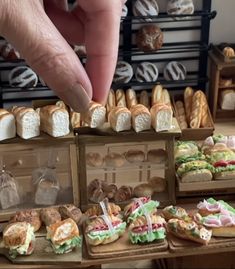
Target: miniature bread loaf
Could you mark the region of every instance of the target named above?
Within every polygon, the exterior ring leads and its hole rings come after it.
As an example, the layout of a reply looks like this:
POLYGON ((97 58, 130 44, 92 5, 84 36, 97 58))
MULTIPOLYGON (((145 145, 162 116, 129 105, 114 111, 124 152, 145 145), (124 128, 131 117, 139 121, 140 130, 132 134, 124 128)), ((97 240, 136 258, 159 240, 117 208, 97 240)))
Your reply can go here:
POLYGON ((167 156, 166 150, 165 150, 161 148, 157 149, 150 149, 147 153, 147 161, 151 162, 152 163, 161 164, 166 162, 167 156))
POLYGON ((234 57, 235 56, 235 52, 233 48, 231 47, 225 47, 223 50, 224 57, 225 56, 230 57, 234 57))
POLYGON ((228 90, 224 89, 226 90, 221 91, 220 102, 221 109, 226 110, 234 110, 235 108, 235 91, 231 89, 226 89, 228 90))
POLYGON ((105 161, 105 165, 108 167, 119 167, 123 166, 125 162, 125 158, 122 154, 116 153, 109 153, 109 154, 105 156, 104 161, 105 161))
POLYGON ((153 177, 149 179, 148 178, 148 183, 152 188, 154 193, 155 192, 161 192, 165 191, 166 187, 166 180, 164 178, 158 177, 153 177))
POLYGON ((176 101, 175 106, 176 104, 176 109, 177 111, 179 124, 181 129, 185 129, 189 126, 187 124, 185 111, 183 102, 181 101, 176 101))
POLYGON ((202 96, 200 91, 198 91, 193 95, 192 106, 192 110, 190 118, 190 127, 193 128, 199 128, 201 123, 202 113, 202 96))
POLYGON ((171 104, 170 97, 169 93, 167 89, 163 89, 162 94, 162 102, 165 104, 170 105, 171 104))
POLYGON ((137 103, 137 99, 135 91, 132 89, 128 89, 126 92, 126 97, 127 105, 128 109, 129 109, 135 105, 137 105, 138 101, 137 103))
POLYGON ((113 108, 116 107, 116 100, 115 93, 113 89, 110 89, 110 91, 108 95, 106 107, 107 115, 108 115, 113 108))
POLYGON ((43 223, 47 226, 48 226, 57 222, 61 221, 61 216, 57 208, 53 207, 49 207, 41 209, 40 214, 41 219, 43 223))
POLYGON ((89 127, 93 128, 97 128, 102 127, 106 119, 106 111, 105 107, 100 104, 93 101, 92 101, 89 106, 89 108, 87 112, 83 115, 82 116, 83 120, 89 127))
POLYGON ((117 91, 116 89, 116 106, 119 107, 127 107, 126 101, 126 97, 125 93, 122 89, 118 89, 117 91))
POLYGON ((119 132, 126 130, 130 130, 131 128, 131 112, 125 107, 116 107, 112 109, 108 116, 108 122, 109 122, 111 127, 114 131, 119 132))
POLYGON ((63 220, 64 219, 70 218, 72 219, 77 223, 81 220, 82 216, 82 214, 81 210, 74 205, 72 204, 66 204, 68 205, 63 205, 59 207, 59 211, 63 220))
POLYGON ((201 90, 202 102, 202 112, 201 123, 201 127, 210 127, 211 125, 209 113, 209 109, 206 96, 201 90))
POLYGON ((131 163, 139 162, 143 162, 145 159, 145 155, 143 151, 139 150, 134 150, 135 149, 131 150, 128 150, 125 155, 126 160, 131 163))
POLYGON ((131 107, 130 111, 131 111, 132 122, 132 126, 137 133, 145 130, 149 130, 151 127, 151 115, 149 111, 144 105, 139 104, 131 107))
POLYGON ((143 105, 149 109, 150 108, 150 104, 149 100, 150 101, 149 99, 148 92, 144 90, 142 91, 141 91, 140 95, 140 99, 139 103, 143 105))
POLYGON ((40 118, 38 114, 33 108, 20 107, 17 107, 13 108, 12 112, 15 116, 16 120, 17 133, 21 138, 25 139, 29 139, 34 137, 39 136, 40 132, 40 118))
POLYGON ((133 190, 131 186, 126 186, 124 185, 120 187, 116 193, 114 197, 115 202, 122 202, 127 201, 132 198, 133 194, 133 190))
POLYGON ((187 123, 190 124, 190 119, 192 108, 192 103, 194 92, 192 88, 191 87, 187 87, 184 92, 184 98, 185 110, 187 123))
POLYGON ((100 167, 102 166, 104 161, 103 158, 100 153, 94 152, 95 153, 91 152, 89 153, 87 153, 86 156, 86 163, 88 166, 95 167, 100 167))
POLYGON ((40 124, 41 130, 54 137, 59 137, 67 135, 70 132, 69 127, 69 115, 66 109, 58 107, 59 106, 53 105, 50 105, 40 108, 39 112, 40 116, 40 124))
POLYGON ((136 197, 150 197, 152 196, 154 191, 153 190, 152 186, 150 184, 146 183, 143 183, 138 185, 134 188, 133 193, 133 195, 136 197))
POLYGON ((162 97, 162 95, 163 89, 161 85, 156 85, 152 90, 152 100, 151 105, 153 106, 154 104, 161 103, 163 102, 162 97))
POLYGON ((8 139, 12 138, 16 136, 16 127, 15 118, 13 114, 4 109, 0 109, 0 141, 7 139, 8 139))

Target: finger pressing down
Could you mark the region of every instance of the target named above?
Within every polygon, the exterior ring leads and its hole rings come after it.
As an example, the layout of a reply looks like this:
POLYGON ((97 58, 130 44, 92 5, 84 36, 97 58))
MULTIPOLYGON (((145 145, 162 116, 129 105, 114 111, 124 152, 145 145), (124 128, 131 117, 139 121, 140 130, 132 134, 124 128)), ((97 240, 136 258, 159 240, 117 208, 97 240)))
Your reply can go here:
POLYGON ((71 48, 61 35, 47 16, 39 0, 13 0, 9 1, 5 0, 1 0, 0 5, 0 34, 2 35, 17 48, 25 60, 46 83, 50 88, 54 90, 59 97, 76 111, 81 112, 86 110, 92 97, 92 87, 89 79, 83 67, 78 58, 71 48))

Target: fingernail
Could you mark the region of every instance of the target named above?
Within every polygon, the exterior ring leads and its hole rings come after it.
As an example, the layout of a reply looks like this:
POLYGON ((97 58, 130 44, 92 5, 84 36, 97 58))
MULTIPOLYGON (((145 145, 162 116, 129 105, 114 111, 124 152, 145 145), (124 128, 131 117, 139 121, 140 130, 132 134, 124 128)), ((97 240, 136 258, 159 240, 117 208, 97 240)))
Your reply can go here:
POLYGON ((84 112, 88 110, 89 104, 91 102, 91 98, 90 98, 85 90, 81 84, 76 84, 71 88, 69 90, 69 94, 70 92, 68 103, 69 101, 69 105, 77 112, 84 112))

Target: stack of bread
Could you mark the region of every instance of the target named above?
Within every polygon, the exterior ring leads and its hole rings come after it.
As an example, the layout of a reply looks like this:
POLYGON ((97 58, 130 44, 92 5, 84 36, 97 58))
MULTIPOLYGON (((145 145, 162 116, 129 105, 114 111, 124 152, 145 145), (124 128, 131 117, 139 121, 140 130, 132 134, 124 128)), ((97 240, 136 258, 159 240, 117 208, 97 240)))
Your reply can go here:
POLYGON ((181 129, 191 128, 196 129, 194 128, 199 128, 212 127, 212 124, 209 112, 209 109, 206 96, 205 95, 201 90, 194 91, 191 87, 187 87, 184 92, 184 102, 180 100, 179 100, 175 102, 175 110, 178 121, 181 129))
POLYGON ((161 85, 158 85, 152 89, 152 96, 151 101, 147 91, 144 90, 140 92, 139 99, 136 94, 136 93, 133 89, 129 89, 125 92, 121 89, 116 90, 116 92, 110 90, 106 107, 109 122, 113 130, 117 131, 117 132, 131 129, 131 126, 137 133, 139 132, 153 128, 156 132, 169 130, 172 125, 172 112, 170 98, 168 91, 165 89, 163 89, 161 85))

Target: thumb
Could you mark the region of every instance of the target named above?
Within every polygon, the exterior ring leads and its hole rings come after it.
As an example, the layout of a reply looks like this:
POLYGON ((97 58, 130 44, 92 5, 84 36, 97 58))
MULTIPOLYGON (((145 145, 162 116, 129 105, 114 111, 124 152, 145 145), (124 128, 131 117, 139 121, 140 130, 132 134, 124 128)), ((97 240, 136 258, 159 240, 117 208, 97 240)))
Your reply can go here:
POLYGON ((40 1, 36 0, 24 1, 26 0, 2 0, 0 3, 0 10, 3 9, 4 20, 0 19, 0 33, 11 43, 17 48, 25 60, 32 68, 62 100, 76 111, 81 112, 87 109, 92 97, 92 87, 89 79, 80 61, 72 49, 55 27, 45 13, 40 1))

